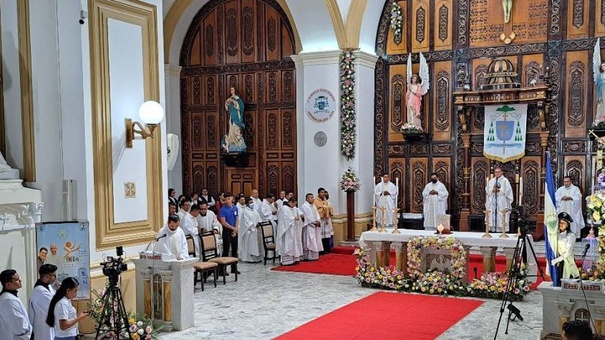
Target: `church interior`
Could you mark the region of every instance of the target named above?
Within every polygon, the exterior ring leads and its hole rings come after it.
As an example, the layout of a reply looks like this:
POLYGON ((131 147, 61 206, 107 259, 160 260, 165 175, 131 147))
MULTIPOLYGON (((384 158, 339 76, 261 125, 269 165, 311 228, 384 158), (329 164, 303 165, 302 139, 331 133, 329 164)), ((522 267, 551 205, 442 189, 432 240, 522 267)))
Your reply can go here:
MULTIPOLYGON (((331 247, 352 250, 365 242, 371 262, 401 271, 412 262, 408 248, 412 237, 452 231, 450 236, 477 235, 462 251, 475 257, 483 270, 509 267, 517 236, 529 233, 539 266, 549 255, 549 223, 557 223, 548 203, 556 188, 573 188, 580 198, 567 194, 577 242, 570 248, 578 260, 586 242, 599 236, 600 211, 589 198, 605 186, 604 155, 605 144, 605 59, 605 1, 589 0, 5 0, 0 2, 0 82, 0 263, 0 270, 16 268, 24 282, 20 297, 25 303, 37 278, 42 226, 60 221, 77 223, 86 240, 79 249, 68 245, 65 250, 88 258, 86 284, 93 291, 106 286, 105 265, 121 246, 127 267, 119 277, 126 310, 143 310, 138 297, 151 281, 141 282, 135 263, 151 246, 169 217, 169 188, 189 198, 204 191, 220 202, 220 193, 266 196, 293 193, 301 207, 307 194, 324 188, 333 207, 331 247), (447 192, 434 206, 429 195, 441 197, 437 190, 424 192, 434 176, 447 192), (396 191, 376 189, 386 174, 396 191), (383 192, 394 202, 384 207, 383 192)), ((357 283, 354 259, 348 276, 274 270, 280 263, 239 263, 237 282, 232 275, 214 285, 208 280, 203 291, 195 285, 193 328, 160 334, 160 339, 241 339, 300 338, 293 330, 377 292, 357 283)), ((505 339, 560 339, 564 321, 589 320, 595 333, 605 334, 605 301, 595 297, 555 298, 547 305, 541 279, 517 305, 524 317, 511 322, 505 335, 500 299, 478 299, 481 304, 435 334, 422 332, 439 324, 441 318, 414 320, 416 339, 487 339, 495 336, 505 339), (542 309, 559 309, 547 322, 542 309)), ((379 311, 385 315, 358 315, 358 338, 373 338, 372 325, 387 328, 407 321, 397 309, 379 311)), ((91 317, 78 323, 81 334, 95 334, 95 321, 91 317)), ((589 243, 596 264, 605 241, 589 243)), ((89 299, 73 301, 78 311, 89 308, 89 299)), ((472 283, 473 262, 467 259, 466 269, 472 283)))

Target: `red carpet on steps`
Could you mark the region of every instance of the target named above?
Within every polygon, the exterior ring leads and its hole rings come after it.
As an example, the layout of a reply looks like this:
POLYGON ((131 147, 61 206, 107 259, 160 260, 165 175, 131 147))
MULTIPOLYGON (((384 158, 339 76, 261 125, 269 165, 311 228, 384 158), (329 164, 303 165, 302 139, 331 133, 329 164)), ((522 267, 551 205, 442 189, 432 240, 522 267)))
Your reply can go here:
MULTIPOLYGON (((353 276, 356 274, 355 267, 357 266, 356 257, 352 255, 355 248, 351 247, 334 247, 331 253, 325 255, 321 255, 319 261, 304 261, 291 266, 281 266, 271 269, 277 271, 302 272, 308 273, 353 276)), ((477 268, 477 277, 479 278, 483 272, 482 256, 477 254, 471 254, 469 257, 469 271, 468 275, 469 279, 475 278, 474 268, 477 268)), ((496 256, 496 271, 502 272, 506 270, 506 260, 504 256, 496 256)), ((538 285, 542 282, 542 277, 532 278, 535 282, 531 285, 531 289, 535 290, 538 285)), ((538 264, 542 269, 545 265, 544 258, 538 258, 538 264)), ((396 263, 394 252, 391 252, 391 265, 396 263)))
POLYGON ((327 314, 316 319, 276 338, 281 340, 296 339, 410 339, 416 340, 429 339, 434 339, 482 304, 481 300, 437 297, 423 295, 378 292, 327 314))

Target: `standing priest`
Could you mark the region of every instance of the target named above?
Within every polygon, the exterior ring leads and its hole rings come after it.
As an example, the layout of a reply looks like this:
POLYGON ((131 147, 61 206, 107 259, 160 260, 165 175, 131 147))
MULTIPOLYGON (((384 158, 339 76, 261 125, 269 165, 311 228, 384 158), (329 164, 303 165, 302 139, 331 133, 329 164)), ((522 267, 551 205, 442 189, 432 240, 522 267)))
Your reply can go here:
POLYGON ((425 230, 436 230, 436 228, 439 223, 438 216, 446 213, 447 207, 448 192, 444 184, 440 182, 437 173, 431 173, 431 182, 426 185, 423 191, 423 204, 424 224, 425 230))
POLYGON ((582 210, 582 196, 579 188, 572 184, 571 178, 568 176, 564 176, 564 184, 562 187, 558 188, 555 194, 557 210, 557 213, 565 212, 571 215, 573 221, 571 224, 571 231, 579 238, 581 234, 581 230, 585 225, 582 210))
POLYGON ((490 231, 495 232, 505 232, 509 231, 509 220, 513 199, 513 193, 511 185, 507 178, 503 176, 502 168, 496 167, 494 170, 495 177, 490 180, 489 181, 486 188, 486 210, 489 211, 489 217, 490 231))
POLYGON ((394 227, 395 203, 398 193, 398 189, 396 185, 389 181, 389 174, 384 174, 380 183, 376 184, 374 192, 376 205, 376 224, 389 228, 394 227))

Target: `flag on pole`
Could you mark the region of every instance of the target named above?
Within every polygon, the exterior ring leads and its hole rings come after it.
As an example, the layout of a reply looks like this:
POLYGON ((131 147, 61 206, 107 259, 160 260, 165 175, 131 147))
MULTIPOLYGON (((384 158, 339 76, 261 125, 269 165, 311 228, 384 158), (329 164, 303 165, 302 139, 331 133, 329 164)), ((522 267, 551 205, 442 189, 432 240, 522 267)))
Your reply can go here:
POLYGON ((555 249, 558 235, 558 222, 555 201, 555 187, 553 175, 550 158, 550 155, 547 151, 546 166, 546 176, 544 201, 544 218, 546 250, 546 273, 550 276, 554 286, 560 286, 560 284, 557 273, 557 268, 550 263, 556 256, 555 249))

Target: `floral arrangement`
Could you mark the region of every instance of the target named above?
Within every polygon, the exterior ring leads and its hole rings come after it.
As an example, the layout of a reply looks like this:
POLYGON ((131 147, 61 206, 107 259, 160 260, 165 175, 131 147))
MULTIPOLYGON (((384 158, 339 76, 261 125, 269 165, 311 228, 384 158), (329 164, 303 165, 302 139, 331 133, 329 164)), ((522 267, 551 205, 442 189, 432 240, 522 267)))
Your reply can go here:
MULTIPOLYGON (((136 340, 154 340, 158 339, 158 335, 159 329, 155 328, 151 320, 144 318, 137 318, 135 314, 131 313, 128 313, 128 330, 125 328, 121 330, 119 335, 117 334, 114 325, 100 325, 101 332, 97 338, 97 340, 108 339, 128 339, 128 338, 136 340)), ((96 323, 100 320, 103 313, 105 310, 105 315, 110 315, 110 313, 117 313, 118 309, 118 305, 110 306, 103 303, 103 297, 107 288, 100 290, 92 289, 92 297, 87 307, 90 312, 90 317, 94 319, 96 323)))
POLYGON ((340 189, 346 192, 354 192, 359 191, 361 187, 361 183, 360 180, 354 172, 354 171, 349 168, 344 173, 341 178, 340 183, 340 189))
POLYGON ((393 0, 391 7, 390 16, 390 27, 393 31, 394 37, 394 41, 398 46, 402 41, 402 21, 403 23, 402 9, 397 0, 393 0))
POLYGON ((416 134, 423 133, 423 130, 420 128, 410 123, 404 123, 406 124, 402 125, 400 131, 405 134, 416 134))
POLYGON ((348 161, 354 158, 356 139, 356 116, 355 107, 356 103, 354 94, 355 88, 355 76, 354 63, 355 57, 351 51, 344 51, 340 57, 340 106, 341 110, 340 114, 341 132, 341 153, 348 161))
POLYGON ((598 223, 602 221, 602 220, 605 215, 605 190, 598 190, 591 195, 587 199, 587 209, 588 215, 594 223, 598 223))
MULTIPOLYGON (((395 290, 405 292, 415 292, 436 295, 448 295, 477 297, 501 299, 508 284, 508 279, 505 273, 484 273, 480 278, 474 279, 470 282, 465 282, 466 252, 460 242, 451 237, 442 237, 433 236, 429 237, 419 237, 412 240, 408 243, 408 278, 404 273, 393 266, 385 267, 377 267, 369 262, 369 256, 364 249, 356 249, 355 253, 358 257, 355 277, 361 286, 395 290), (420 249, 424 246, 444 247, 438 249, 450 249, 452 253, 452 265, 454 269, 452 273, 446 273, 434 270, 423 274, 418 270, 420 261, 419 259, 420 249), (409 246, 413 241, 413 247, 409 246)), ((522 264, 517 284, 509 294, 513 300, 520 301, 530 290, 529 283, 527 279, 527 268, 522 264)))

